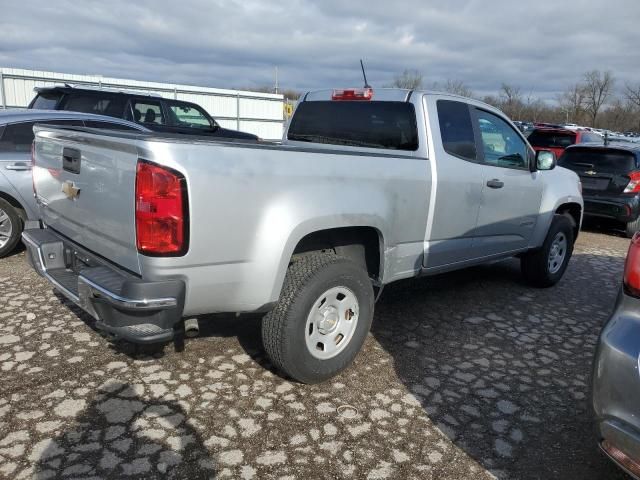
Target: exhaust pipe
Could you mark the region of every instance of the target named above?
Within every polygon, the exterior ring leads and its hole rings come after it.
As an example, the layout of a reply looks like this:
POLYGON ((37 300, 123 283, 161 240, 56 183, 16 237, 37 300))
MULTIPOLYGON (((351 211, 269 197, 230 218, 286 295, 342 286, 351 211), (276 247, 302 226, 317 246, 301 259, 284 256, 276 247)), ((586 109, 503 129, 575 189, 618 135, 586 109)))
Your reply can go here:
POLYGON ((184 328, 186 337, 191 338, 196 337, 199 333, 199 326, 197 318, 190 318, 185 320, 184 321, 184 328))

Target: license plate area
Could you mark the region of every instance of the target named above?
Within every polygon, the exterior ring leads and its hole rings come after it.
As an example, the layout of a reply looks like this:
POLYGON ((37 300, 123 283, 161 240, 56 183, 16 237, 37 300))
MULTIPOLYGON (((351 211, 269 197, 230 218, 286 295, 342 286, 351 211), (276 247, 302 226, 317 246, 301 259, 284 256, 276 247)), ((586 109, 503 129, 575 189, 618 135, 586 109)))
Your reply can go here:
POLYGON ((605 190, 609 187, 610 180, 605 178, 581 177, 581 182, 584 189, 595 190, 605 190))

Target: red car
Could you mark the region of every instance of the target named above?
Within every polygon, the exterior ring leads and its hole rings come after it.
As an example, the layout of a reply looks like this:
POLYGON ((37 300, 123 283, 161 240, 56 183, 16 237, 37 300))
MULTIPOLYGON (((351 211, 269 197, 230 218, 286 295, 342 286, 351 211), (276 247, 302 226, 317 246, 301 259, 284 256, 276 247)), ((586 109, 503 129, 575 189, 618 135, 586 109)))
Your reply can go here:
POLYGON ((558 159, 567 147, 574 144, 583 143, 603 143, 602 137, 595 133, 585 130, 571 130, 558 127, 540 127, 534 129, 528 137, 528 141, 536 151, 544 150, 553 151, 558 159))

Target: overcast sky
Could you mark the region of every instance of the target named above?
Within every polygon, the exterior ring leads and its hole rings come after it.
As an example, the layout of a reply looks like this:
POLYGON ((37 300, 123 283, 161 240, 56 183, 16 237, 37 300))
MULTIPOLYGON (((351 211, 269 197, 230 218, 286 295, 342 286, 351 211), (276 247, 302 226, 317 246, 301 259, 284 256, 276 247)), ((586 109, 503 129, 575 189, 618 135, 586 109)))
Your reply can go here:
POLYGON ((257 1, 191 0, 102 0, 98 1, 0 0, 0 66, 108 76, 226 88, 247 88, 274 84, 274 68, 278 66, 281 87, 300 89, 361 85, 358 59, 364 58, 370 83, 375 87, 389 82, 405 69, 416 69, 424 75, 426 84, 453 79, 462 80, 478 94, 496 92, 503 81, 548 100, 590 69, 612 70, 621 88, 625 82, 640 83, 640 0, 530 0, 525 2, 509 0, 438 0, 392 1, 328 0, 313 2, 302 0, 257 1))

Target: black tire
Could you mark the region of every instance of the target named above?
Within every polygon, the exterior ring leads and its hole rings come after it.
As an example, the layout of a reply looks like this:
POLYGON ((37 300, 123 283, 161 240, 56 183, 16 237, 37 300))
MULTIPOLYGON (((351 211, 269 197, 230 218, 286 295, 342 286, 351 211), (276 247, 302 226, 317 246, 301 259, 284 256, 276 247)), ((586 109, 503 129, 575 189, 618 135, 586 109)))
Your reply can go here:
MULTIPOLYGON (((11 234, 8 240, 4 245, 0 247, 0 258, 6 257, 8 255, 13 251, 20 240, 23 227, 23 223, 15 208, 8 202, 0 197, 0 223, 4 225, 10 224, 11 230, 11 234), (2 212, 6 213, 6 219, 1 220, 4 216, 2 212)), ((6 238, 0 237, 0 243, 6 238)))
POLYGON ((279 300, 275 308, 264 317, 262 324, 262 337, 264 347, 273 364, 281 371, 299 382, 310 384, 322 382, 334 376, 350 365, 360 350, 370 329, 374 308, 374 295, 372 285, 366 270, 359 264, 348 258, 328 253, 313 253, 294 260, 289 266, 279 300), (341 287, 349 289, 357 299, 359 311, 358 318, 351 337, 337 355, 328 359, 318 359, 311 354, 306 343, 307 317, 322 294, 335 287, 341 287))
POLYGON ((635 233, 639 231, 640 231, 640 216, 634 221, 626 223, 625 233, 626 233, 627 238, 632 238, 635 233))
POLYGON ((574 239, 573 223, 566 215, 554 215, 552 222, 542 247, 536 250, 528 252, 521 257, 521 268, 523 275, 527 282, 536 287, 545 288, 555 285, 562 277, 567 267, 573 251, 574 239), (558 270, 552 273, 549 264, 549 259, 553 242, 556 237, 560 233, 564 234, 566 241, 566 247, 564 258, 558 270))

